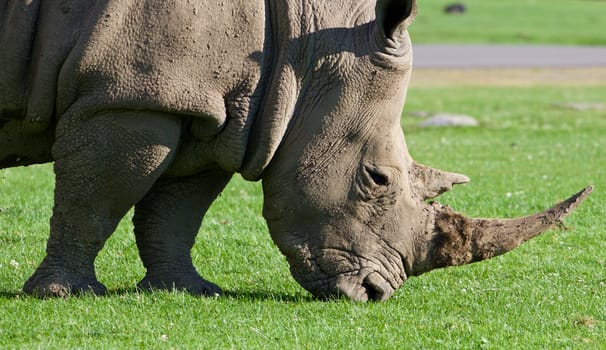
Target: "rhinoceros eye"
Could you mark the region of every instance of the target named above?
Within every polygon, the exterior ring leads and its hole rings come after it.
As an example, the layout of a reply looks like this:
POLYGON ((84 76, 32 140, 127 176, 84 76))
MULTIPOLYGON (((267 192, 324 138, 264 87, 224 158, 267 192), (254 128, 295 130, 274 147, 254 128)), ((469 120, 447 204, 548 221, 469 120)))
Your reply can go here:
POLYGON ((387 186, 391 183, 390 178, 388 173, 382 171, 376 167, 368 166, 366 166, 365 169, 368 175, 372 181, 374 185, 379 186, 387 186))

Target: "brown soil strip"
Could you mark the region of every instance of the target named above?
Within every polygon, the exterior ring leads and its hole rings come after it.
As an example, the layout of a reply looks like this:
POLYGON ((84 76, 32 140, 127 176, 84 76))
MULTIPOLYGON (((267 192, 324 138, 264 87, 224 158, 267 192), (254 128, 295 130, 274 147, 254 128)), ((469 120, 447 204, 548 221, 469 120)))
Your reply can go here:
POLYGON ((581 86, 587 86, 606 85, 606 67, 589 67, 587 68, 491 68, 469 69, 414 69, 411 81, 411 87, 429 87, 476 86, 581 86))

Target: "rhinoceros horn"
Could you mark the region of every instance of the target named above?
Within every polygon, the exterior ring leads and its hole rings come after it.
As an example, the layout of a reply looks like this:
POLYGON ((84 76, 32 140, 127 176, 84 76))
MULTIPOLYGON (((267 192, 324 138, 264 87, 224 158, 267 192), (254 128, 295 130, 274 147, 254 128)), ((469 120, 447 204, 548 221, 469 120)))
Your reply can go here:
POLYGON ((468 183, 470 179, 466 176, 461 174, 447 172, 425 166, 416 162, 413 162, 412 173, 412 186, 413 192, 424 200, 434 198, 443 193, 452 189, 452 185, 468 183))
POLYGON ((426 229, 416 237, 414 258, 408 272, 412 275, 419 275, 433 269, 450 266, 460 265, 483 260, 506 253, 526 241, 545 231, 551 227, 558 224, 592 192, 593 187, 589 186, 568 199, 543 212, 524 217, 512 219, 487 219, 469 218, 455 212, 450 208, 437 203, 430 203, 423 209, 427 214, 426 229))

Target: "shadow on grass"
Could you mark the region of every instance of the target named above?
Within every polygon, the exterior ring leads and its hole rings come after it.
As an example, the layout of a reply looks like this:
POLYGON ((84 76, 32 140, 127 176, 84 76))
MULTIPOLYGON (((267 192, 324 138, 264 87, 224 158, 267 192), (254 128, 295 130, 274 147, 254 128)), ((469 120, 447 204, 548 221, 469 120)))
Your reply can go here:
MULTIPOLYGON (((223 295, 217 298, 224 298, 236 300, 268 301, 285 302, 285 303, 296 302, 307 302, 318 301, 313 296, 302 294, 289 294, 262 290, 256 291, 224 290, 223 295)), ((120 288, 109 291, 105 296, 119 296, 139 294, 147 295, 151 295, 155 293, 180 293, 187 294, 187 292, 179 290, 162 290, 152 291, 139 289, 135 287, 130 288, 120 288)), ((207 298, 207 296, 195 296, 202 298, 207 298)))
POLYGON ((319 301, 310 295, 295 294, 291 294, 279 293, 267 291, 240 291, 236 290, 234 291, 224 291, 223 297, 226 297, 238 300, 270 301, 283 302, 289 303, 290 302, 308 302, 319 301))
POLYGON ((0 291, 0 299, 17 299, 22 298, 27 296, 25 293, 21 292, 16 292, 0 291))
MULTIPOLYGON (((310 295, 300 294, 289 294, 277 292, 260 290, 256 291, 226 290, 220 298, 225 298, 235 300, 266 301, 271 301, 287 303, 313 302, 319 300, 310 295)), ((186 292, 177 290, 164 290, 154 291, 142 290, 135 287, 129 288, 120 288, 114 289, 103 295, 95 295, 89 292, 81 293, 73 295, 72 297, 92 297, 103 298, 124 296, 133 295, 152 295, 155 293, 180 293, 187 294, 186 292)), ((17 292, 7 291, 0 291, 0 299, 8 299, 37 298, 21 291, 17 292)), ((41 300, 50 299, 56 299, 55 298, 40 298, 41 300)), ((204 296, 198 296, 201 298, 207 298, 204 296)))

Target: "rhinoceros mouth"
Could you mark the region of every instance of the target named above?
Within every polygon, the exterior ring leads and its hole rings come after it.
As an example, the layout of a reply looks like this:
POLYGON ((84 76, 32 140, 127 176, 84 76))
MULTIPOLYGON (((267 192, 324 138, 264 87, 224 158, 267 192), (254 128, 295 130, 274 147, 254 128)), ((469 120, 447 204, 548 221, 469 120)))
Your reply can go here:
POLYGON ((365 274, 346 274, 322 280, 306 281, 298 280, 300 284, 317 298, 324 300, 337 299, 344 297, 356 301, 366 302, 367 301, 383 301, 388 299, 396 290, 391 284, 376 271, 365 274))
POLYGON ((357 263, 350 263, 334 268, 334 254, 327 265, 321 262, 327 258, 315 258, 307 259, 303 264, 299 262, 291 265, 291 272, 296 281, 317 298, 324 300, 344 297, 356 301, 383 301, 389 298, 404 282, 407 276, 403 270, 393 274, 393 266, 385 267, 365 259, 357 257, 353 258, 357 263))

